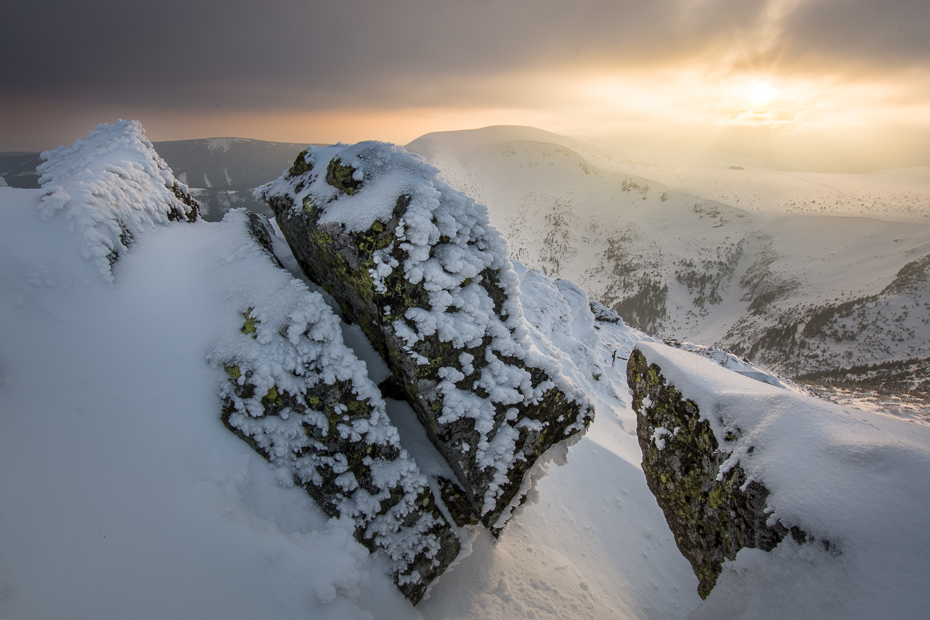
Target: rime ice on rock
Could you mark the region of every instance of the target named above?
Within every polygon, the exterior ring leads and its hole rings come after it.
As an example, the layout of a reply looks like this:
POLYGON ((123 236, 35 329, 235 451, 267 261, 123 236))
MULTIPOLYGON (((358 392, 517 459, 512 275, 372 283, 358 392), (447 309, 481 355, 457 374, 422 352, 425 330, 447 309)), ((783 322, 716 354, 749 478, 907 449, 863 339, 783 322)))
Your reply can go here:
POLYGON ((85 242, 84 258, 96 265, 105 280, 113 282, 111 267, 132 242, 134 237, 156 226, 179 220, 194 222, 199 216, 199 206, 189 194, 187 186, 176 180, 167 164, 157 154, 139 122, 121 120, 113 124, 99 124, 84 138, 71 145, 42 153, 43 162, 37 169, 41 186, 46 192, 39 206, 43 219, 49 220, 61 210, 85 242))
POLYGON ((268 202, 303 271, 337 298, 347 319, 358 323, 389 366, 432 440, 452 467, 474 514, 489 528, 502 527, 525 492, 525 474, 546 450, 584 430, 593 417, 593 410, 579 390, 562 376, 555 360, 539 351, 529 339, 520 301, 518 282, 501 235, 489 225, 486 208, 446 184, 433 167, 397 146, 367 141, 353 146, 340 145, 303 151, 287 174, 255 192, 268 202))
MULTIPOLYGON (((309 291, 303 283, 293 278, 290 285, 242 310, 242 327, 219 344, 210 355, 211 362, 222 366, 228 376, 221 393, 224 400, 223 419, 226 426, 307 491, 330 517, 350 516, 356 526, 356 538, 371 550, 381 549, 388 555, 397 587, 415 604, 460 552, 459 541, 437 507, 425 478, 400 444, 396 428, 389 422, 382 397, 367 375, 365 367, 343 343, 340 322, 319 294, 309 291)), ((226 218, 242 218, 256 254, 264 253, 276 264, 269 235, 258 214, 234 210, 226 218)))

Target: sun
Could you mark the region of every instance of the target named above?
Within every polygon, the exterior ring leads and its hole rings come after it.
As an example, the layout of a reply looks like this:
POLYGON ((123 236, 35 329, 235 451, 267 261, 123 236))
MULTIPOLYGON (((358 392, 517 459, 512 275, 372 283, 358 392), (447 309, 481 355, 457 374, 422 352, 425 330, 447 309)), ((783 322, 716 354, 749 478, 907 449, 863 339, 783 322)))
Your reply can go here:
POLYGON ((777 93, 769 81, 761 81, 754 84, 750 93, 749 98, 752 103, 756 105, 764 105, 770 103, 775 97, 777 93))

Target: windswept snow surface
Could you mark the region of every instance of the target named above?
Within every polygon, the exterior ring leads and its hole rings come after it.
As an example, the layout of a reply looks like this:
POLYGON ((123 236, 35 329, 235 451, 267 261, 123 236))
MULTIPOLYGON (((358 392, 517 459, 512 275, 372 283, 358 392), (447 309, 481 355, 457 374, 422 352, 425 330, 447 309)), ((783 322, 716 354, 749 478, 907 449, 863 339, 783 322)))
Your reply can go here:
POLYGON ((553 283, 536 272, 520 272, 532 342, 552 356, 573 379, 589 388, 599 415, 584 439, 568 450, 569 466, 553 466, 537 486, 538 502, 522 507, 498 540, 479 530, 470 554, 441 578, 416 609, 393 587, 386 560, 354 542, 351 523, 327 519, 313 501, 221 424, 219 387, 228 377, 207 358, 226 335, 238 331, 251 298, 270 298, 293 280, 254 249, 239 219, 153 227, 113 267, 114 285, 103 281, 96 265, 81 258, 86 241, 63 216, 42 220, 43 191, 0 188, 0 618, 372 618, 677 618, 697 606, 696 580, 678 551, 641 472, 622 359, 642 335, 618 323, 595 327, 582 292, 567 283, 553 283))
POLYGON ((767 499, 770 524, 779 521, 787 527, 797 526, 819 541, 830 541, 829 550, 819 543, 799 545, 788 535, 771 554, 751 548, 740 551, 734 562, 727 562, 714 590, 691 618, 921 618, 930 610, 930 535, 925 523, 930 506, 930 429, 925 425, 828 403, 742 376, 699 356, 654 342, 637 345, 651 363, 657 364, 670 384, 696 403, 730 458, 722 465, 723 473, 738 462, 750 480, 759 481, 772 492, 767 499))

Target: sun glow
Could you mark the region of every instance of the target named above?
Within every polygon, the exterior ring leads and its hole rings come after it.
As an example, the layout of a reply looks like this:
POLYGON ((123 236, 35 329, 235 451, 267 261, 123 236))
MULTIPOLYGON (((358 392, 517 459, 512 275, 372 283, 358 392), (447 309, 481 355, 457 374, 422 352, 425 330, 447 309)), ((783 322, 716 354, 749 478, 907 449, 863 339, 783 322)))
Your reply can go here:
POLYGON ((768 104, 773 101, 777 93, 769 81, 765 81, 755 83, 749 96, 750 101, 754 104, 760 106, 768 104))

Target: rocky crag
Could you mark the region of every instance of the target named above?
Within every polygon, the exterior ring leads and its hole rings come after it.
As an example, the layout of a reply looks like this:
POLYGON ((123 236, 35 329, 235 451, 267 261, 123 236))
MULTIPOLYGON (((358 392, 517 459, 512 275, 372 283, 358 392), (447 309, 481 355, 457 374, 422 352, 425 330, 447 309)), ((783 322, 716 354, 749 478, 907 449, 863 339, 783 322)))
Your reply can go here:
MULTIPOLYGON (((698 594, 706 599, 715 585, 725 559, 733 560, 740 548, 756 548, 771 552, 789 532, 799 544, 812 539, 797 526, 787 527, 779 521, 770 526, 766 500, 771 492, 761 482, 750 479, 733 452, 741 430, 736 428, 719 437, 696 403, 667 381, 658 365, 649 363, 640 349, 634 349, 627 364, 628 383, 633 393, 633 407, 637 415, 637 436, 643 455, 643 468, 649 488, 655 496, 675 537, 678 548, 691 564, 699 581, 698 594)), ((750 455, 755 446, 748 446, 747 450, 750 455)))
MULTIPOLYGON (((223 405, 222 419, 228 428, 276 466, 290 473, 295 484, 304 488, 330 517, 349 517, 355 524, 355 537, 371 551, 382 550, 388 556, 396 585, 414 604, 422 598, 431 582, 443 573, 460 552, 460 542, 439 509, 424 475, 400 444, 398 432, 389 421, 381 395, 367 375, 365 367, 343 343, 340 322, 319 294, 308 291, 303 283, 292 278, 290 285, 242 310, 242 326, 217 346, 209 358, 226 371, 227 379, 222 390, 223 405)), ((280 269, 264 217, 243 210, 229 214, 226 218, 242 218, 251 240, 251 252, 263 255, 280 269)))
MULTIPOLYGON (((424 475, 400 443, 398 431, 388 420, 384 401, 363 364, 343 342, 340 320, 321 297, 284 269, 275 254, 267 218, 240 209, 228 214, 224 224, 240 228, 237 250, 221 262, 226 267, 251 256, 244 276, 274 282, 272 295, 253 293, 247 304, 238 309, 242 324, 214 347, 207 359, 223 370, 221 419, 227 427, 310 494, 328 516, 347 519, 354 525, 355 537, 371 551, 380 550, 387 556, 393 578, 404 595, 416 604, 462 549, 455 531, 441 512, 424 475)), ((115 283, 114 268, 121 256, 150 229, 176 221, 199 222, 199 206, 155 151, 138 121, 121 121, 112 125, 101 125, 74 145, 43 154, 41 215, 48 220, 63 212, 79 235, 81 252, 108 282, 115 283)))
POLYGON ((300 153, 292 168, 279 179, 256 190, 270 204, 280 227, 304 273, 336 298, 347 320, 358 324, 392 370, 394 385, 411 404, 430 437, 458 478, 445 486, 446 505, 459 523, 479 521, 494 532, 503 526, 528 489, 527 472, 547 450, 583 431, 593 418, 593 410, 579 389, 562 377, 554 360, 540 353, 529 340, 518 293, 518 283, 501 236, 489 225, 486 209, 439 179, 436 169, 396 146, 372 142, 313 149, 300 153))

